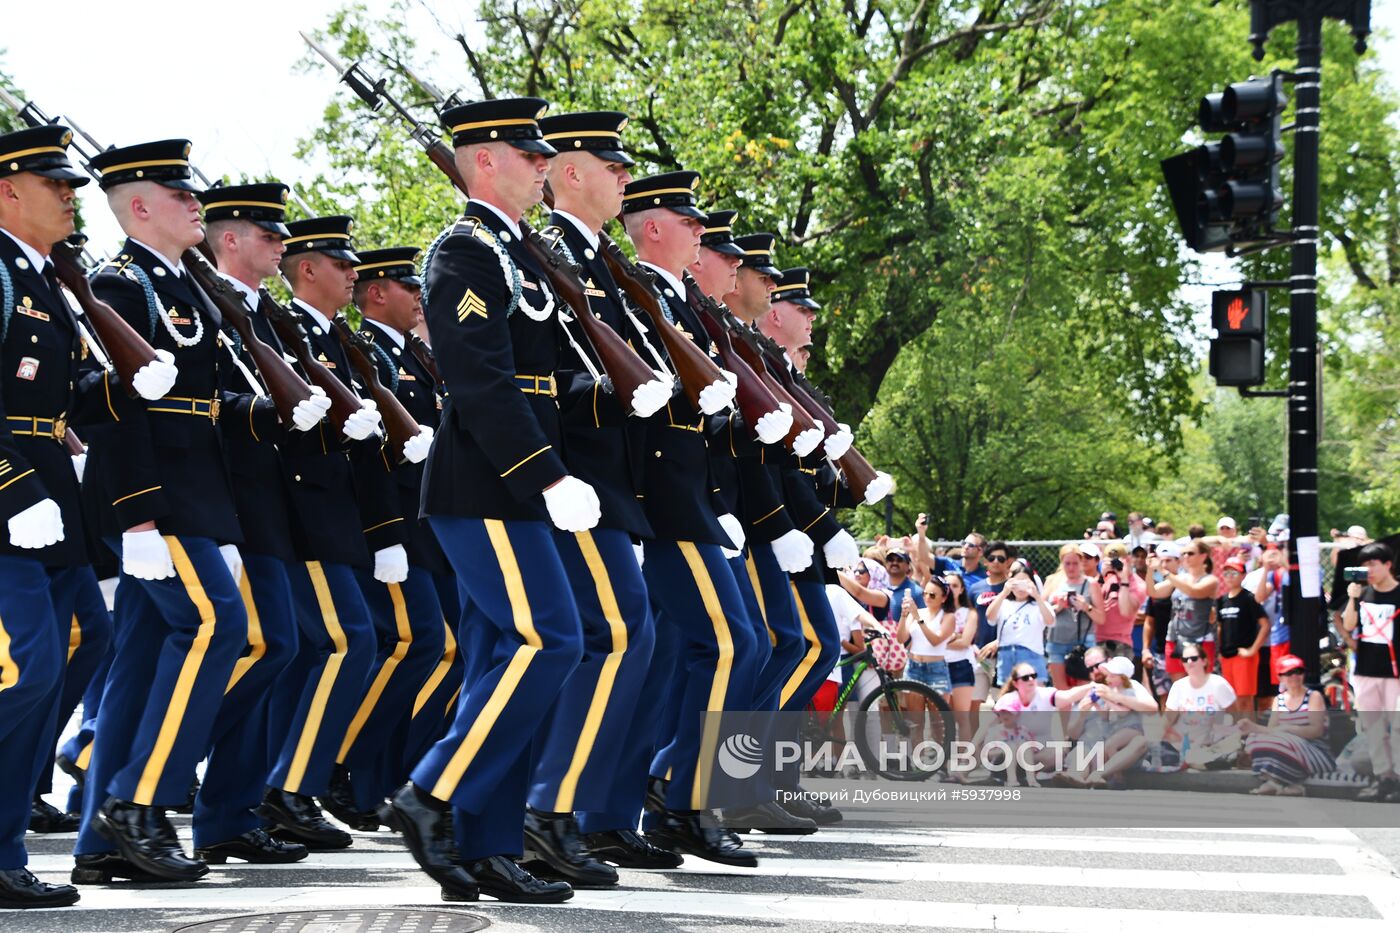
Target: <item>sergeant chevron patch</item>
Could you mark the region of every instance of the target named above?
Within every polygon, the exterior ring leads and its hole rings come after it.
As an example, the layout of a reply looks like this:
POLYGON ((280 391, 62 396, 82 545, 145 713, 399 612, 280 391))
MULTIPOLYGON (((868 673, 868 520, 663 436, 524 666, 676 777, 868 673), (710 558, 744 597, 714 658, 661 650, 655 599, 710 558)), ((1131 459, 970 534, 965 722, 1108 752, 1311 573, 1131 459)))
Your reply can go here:
POLYGON ((468 289, 457 306, 459 323, 474 315, 479 315, 484 319, 488 317, 485 303, 473 290, 468 289))

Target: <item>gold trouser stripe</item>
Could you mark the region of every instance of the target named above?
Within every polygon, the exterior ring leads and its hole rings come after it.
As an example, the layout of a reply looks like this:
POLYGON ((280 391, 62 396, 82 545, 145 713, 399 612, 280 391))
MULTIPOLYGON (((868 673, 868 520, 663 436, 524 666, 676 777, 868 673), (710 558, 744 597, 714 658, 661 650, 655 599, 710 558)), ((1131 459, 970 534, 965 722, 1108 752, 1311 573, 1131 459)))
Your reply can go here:
POLYGON ((88 769, 91 758, 93 746, 93 741, 89 740, 83 747, 75 762, 76 767, 84 771, 88 769))
POLYGON ((0 693, 12 687, 19 682, 20 670, 18 665, 13 659, 10 648, 11 638, 4 626, 3 619, 0 619, 0 693))
POLYGON ((393 652, 384 661, 355 714, 343 740, 336 758, 337 763, 342 763, 375 708, 394 673, 410 649, 413 641, 409 619, 401 584, 386 584, 393 607, 397 640, 393 652))
POLYGON ((224 692, 226 696, 250 669, 266 655, 267 645, 262 633, 260 618, 253 595, 248 571, 246 567, 240 576, 239 587, 248 620, 247 642, 252 647, 248 654, 239 658, 235 664, 224 692))
POLYGON ((777 635, 767 623, 766 605, 760 580, 752 553, 752 548, 746 558, 746 565, 750 582, 762 616, 764 620, 766 630, 771 644, 777 646, 777 635))
POLYGON ((574 799, 578 782, 589 760, 610 699, 617 672, 628 646, 627 628, 615 596, 606 565, 590 532, 584 531, 575 536, 594 582, 600 607, 608 624, 612 644, 599 672, 593 695, 568 768, 561 782, 553 812, 571 812, 574 808, 574 799))
POLYGON ((132 802, 143 807, 151 805, 161 777, 180 730, 189 700, 217 623, 216 612, 183 545, 175 535, 165 535, 164 539, 169 549, 177 574, 201 620, 195 637, 183 661, 150 757, 143 768, 132 802))
POLYGON ((290 793, 298 793, 334 684, 347 653, 347 639, 339 621, 332 594, 320 562, 312 560, 305 565, 316 595, 322 620, 332 640, 333 650, 321 672, 297 745, 283 789, 290 793))
POLYGON ((415 718, 448 673, 455 658, 456 652, 456 644, 451 627, 444 617, 443 622, 445 633, 445 649, 443 655, 436 665, 432 673, 422 686, 416 696, 411 717, 415 718))
POLYGON ((72 618, 70 625, 70 639, 66 658, 65 665, 70 664, 73 657, 83 642, 81 626, 76 612, 72 618))
POLYGON ((431 790, 432 796, 444 801, 450 800, 462 777, 488 736, 535 656, 543 646, 532 620, 532 613, 515 552, 504 523, 496 519, 485 519, 484 524, 502 574, 512 612, 514 627, 525 643, 517 649, 476 719, 431 790))
POLYGON ((462 688, 460 684, 449 699, 445 707, 444 714, 449 716, 453 711, 461 692, 462 688))
POLYGON ((790 585, 801 624, 803 634, 809 645, 809 649, 783 687, 780 696, 780 709, 787 704, 789 700, 806 676, 815 665, 820 655, 821 647, 814 629, 811 625, 801 596, 794 583, 790 585))
MULTIPOLYGON (((706 708, 707 712, 723 712, 734 656, 734 648, 723 606, 715 589, 707 567, 693 542, 678 542, 678 547, 689 568, 712 626, 712 630, 719 650, 716 667, 706 708)), ((710 781, 710 769, 718 738, 719 724, 718 717, 706 716, 692 790, 691 809, 704 809, 710 781)))

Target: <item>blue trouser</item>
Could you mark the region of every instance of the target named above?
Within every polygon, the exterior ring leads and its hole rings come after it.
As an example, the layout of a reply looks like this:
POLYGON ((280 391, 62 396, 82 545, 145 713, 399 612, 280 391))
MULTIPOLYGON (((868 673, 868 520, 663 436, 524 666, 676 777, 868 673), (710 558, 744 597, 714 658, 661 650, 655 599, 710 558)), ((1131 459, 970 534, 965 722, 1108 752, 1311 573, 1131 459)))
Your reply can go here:
POLYGON ((462 688, 464 666, 456 633, 462 622, 464 604, 455 574, 433 574, 433 580, 442 610, 444 623, 444 652, 429 674, 414 700, 412 709, 403 727, 406 731, 397 762, 386 757, 380 759, 379 770, 386 779, 387 786, 396 787, 403 783, 412 770, 432 746, 444 736, 454 718, 456 702, 462 688))
POLYGON ((623 774, 616 769, 630 738, 631 719, 649 669, 655 639, 646 586, 628 534, 618 529, 600 528, 577 534, 558 532, 553 536, 579 611, 584 649, 580 663, 562 687, 541 738, 528 802, 534 809, 549 812, 585 811, 606 805, 609 788, 618 780, 645 786, 647 769, 623 774))
MULTIPOLYGON (((839 659, 841 651, 840 635, 823 583, 805 580, 792 582, 792 591, 806 645, 806 651, 782 688, 779 698, 782 712, 799 712, 805 709, 839 659)), ((788 768, 776 773, 777 784, 789 790, 795 789, 800 773, 797 768, 788 768)), ((794 728, 785 738, 795 741, 798 737, 794 728)))
POLYGON ((771 652, 756 681, 753 709, 759 711, 774 711, 778 709, 782 687, 809 649, 794 601, 791 578, 780 568, 769 544, 750 546, 747 567, 751 580, 755 580, 771 644, 771 652))
MULTIPOLYGON (((644 571, 649 591, 678 631, 680 642, 675 670, 679 699, 674 737, 657 755, 670 774, 666 805, 673 810, 698 810, 710 807, 712 770, 718 734, 717 724, 704 723, 704 713, 746 709, 752 697, 756 637, 732 572, 718 545, 661 541, 647 543, 644 571)), ((662 773, 658 762, 654 759, 651 774, 662 773)))
POLYGON ((378 637, 378 652, 366 684, 364 696, 345 733, 335 760, 349 770, 357 808, 369 812, 403 782, 397 779, 387 780, 375 766, 386 756, 402 761, 407 718, 421 689, 443 655, 445 642, 443 613, 430 572, 411 566, 406 580, 398 584, 383 584, 365 570, 356 573, 378 637))
POLYGON ((90 854, 113 850, 113 845, 94 831, 93 818, 109 796, 143 806, 175 807, 186 800, 197 764, 207 755, 211 734, 231 672, 246 643, 248 624, 242 598, 214 540, 203 537, 166 537, 177 575, 163 580, 147 581, 121 575, 114 610, 115 652, 101 704, 85 788, 83 820, 74 854, 90 854))
POLYGON ((16 869, 26 864, 25 838, 35 787, 51 752, 64 673, 64 630, 57 620, 71 618, 71 588, 59 585, 71 571, 50 572, 36 560, 6 555, 0 557, 0 869, 16 869))
MULTIPOLYGON (((111 666, 114 651, 110 643, 92 676, 82 697, 83 719, 77 732, 64 743, 61 752, 80 769, 86 772, 90 759, 94 732, 107 676, 111 666)), ((76 782, 70 790, 66 808, 68 812, 80 812, 82 808, 82 796, 80 787, 76 782)), ((59 723, 58 728, 61 733, 64 724, 59 723)))
POLYGON ((278 683, 271 700, 269 734, 274 750, 267 785, 291 793, 315 796, 326 794, 335 757, 347 727, 363 695, 364 685, 377 648, 374 627, 351 566, 313 561, 287 566, 299 632, 297 655, 278 683))
POLYGON ((105 678, 112 639, 112 618, 92 567, 84 565, 63 571, 64 586, 71 586, 72 610, 67 647, 65 674, 57 711, 55 733, 46 762, 41 771, 36 793, 41 795, 52 791, 52 777, 57 740, 98 672, 105 678))
POLYGON ((453 803, 459 855, 468 860, 494 855, 521 855, 523 848, 522 826, 528 785, 530 748, 560 690, 582 656, 582 637, 577 608, 549 526, 542 522, 430 516, 430 523, 470 603, 457 636, 465 662, 463 687, 452 726, 413 769, 412 782, 436 798, 453 803))
POLYGON ((254 811, 263 796, 269 769, 269 733, 268 696, 297 654, 298 635, 287 563, 278 558, 257 554, 243 554, 244 565, 239 590, 248 618, 247 645, 229 677, 222 707, 212 730, 209 760, 193 812, 193 835, 196 848, 226 842, 263 824, 254 811))

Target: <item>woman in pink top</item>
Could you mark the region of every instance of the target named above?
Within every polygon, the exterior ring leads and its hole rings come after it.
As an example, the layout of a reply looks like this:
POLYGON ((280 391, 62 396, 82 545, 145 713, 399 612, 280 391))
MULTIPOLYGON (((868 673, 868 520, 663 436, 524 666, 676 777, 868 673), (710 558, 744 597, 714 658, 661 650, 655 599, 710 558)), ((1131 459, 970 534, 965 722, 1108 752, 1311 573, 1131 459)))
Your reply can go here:
POLYGON ((1106 547, 1100 582, 1104 612, 1103 620, 1095 626, 1096 642, 1106 650, 1108 657, 1121 656, 1132 657, 1132 636, 1138 610, 1146 602, 1147 594, 1146 582, 1134 572, 1129 562, 1126 546, 1118 541, 1106 547))

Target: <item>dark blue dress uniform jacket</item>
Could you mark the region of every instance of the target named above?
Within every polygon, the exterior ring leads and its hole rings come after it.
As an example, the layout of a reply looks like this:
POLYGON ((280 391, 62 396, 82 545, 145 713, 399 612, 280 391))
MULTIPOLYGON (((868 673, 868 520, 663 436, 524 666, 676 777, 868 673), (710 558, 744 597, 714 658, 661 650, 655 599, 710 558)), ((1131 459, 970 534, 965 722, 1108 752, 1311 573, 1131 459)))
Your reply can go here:
POLYGON ((448 395, 440 429, 427 462, 421 513, 514 520, 549 520, 540 491, 569 474, 563 456, 558 402, 547 393, 524 393, 516 376, 537 377, 547 385, 559 363, 557 307, 546 319, 537 320, 553 293, 542 272, 494 210, 469 201, 466 217, 439 244, 427 267, 424 297, 428 326, 448 395), (492 243, 505 249, 522 277, 521 306, 507 316, 512 291, 492 243))
POLYGON ((98 371, 79 379, 81 344, 70 308, 58 290, 57 280, 37 269, 10 237, 0 232, 0 257, 12 284, 14 305, 6 310, 0 356, 0 554, 35 559, 48 566, 73 566, 88 563, 78 482, 67 451, 55 437, 13 433, 34 430, 34 424, 13 419, 41 419, 39 430, 52 429, 52 420, 62 418, 69 424, 110 422, 108 399, 118 413, 134 408, 115 379, 98 371), (50 497, 61 507, 65 539, 46 549, 18 549, 9 543, 8 518, 50 497))
POLYGON ((217 399, 220 417, 235 425, 248 422, 253 394, 227 392, 220 383, 220 368, 229 366, 218 319, 191 282, 172 273, 160 258, 130 239, 118 255, 92 278, 92 292, 110 305, 155 348, 173 352, 179 372, 175 385, 163 400, 150 401, 120 420, 118 433, 93 445, 86 475, 100 481, 106 505, 101 516, 104 537, 119 536, 125 529, 153 520, 162 534, 211 538, 221 543, 241 543, 242 537, 218 425, 210 413, 217 399), (203 321, 203 333, 198 345, 180 348, 160 321, 153 322, 146 295, 131 267, 142 269, 153 287, 158 312, 186 339, 194 336, 198 319, 203 321))
MULTIPOLYGON (((593 486, 599 497, 602 511, 600 527, 619 529, 641 539, 653 536, 638 495, 641 491, 639 459, 631 456, 643 438, 632 438, 629 422, 630 400, 605 392, 582 365, 574 348, 566 343, 561 349, 562 361, 558 376, 565 439, 570 470, 593 486)), ((595 315, 635 347, 639 345, 623 309, 617 286, 602 258, 570 220, 555 214, 550 221, 562 231, 564 244, 580 267, 588 292, 589 305, 595 315)))
MULTIPOLYGON (((397 398, 418 423, 438 430, 441 412, 440 396, 432 376, 407 346, 401 347, 376 324, 366 320, 360 330, 371 337, 381 351, 374 354, 380 381, 386 386, 393 386, 397 398)), ((402 518, 407 532, 406 548, 410 564, 436 574, 451 574, 451 568, 430 526, 419 517, 424 463, 396 465, 393 474, 397 493, 398 513, 402 518)))

